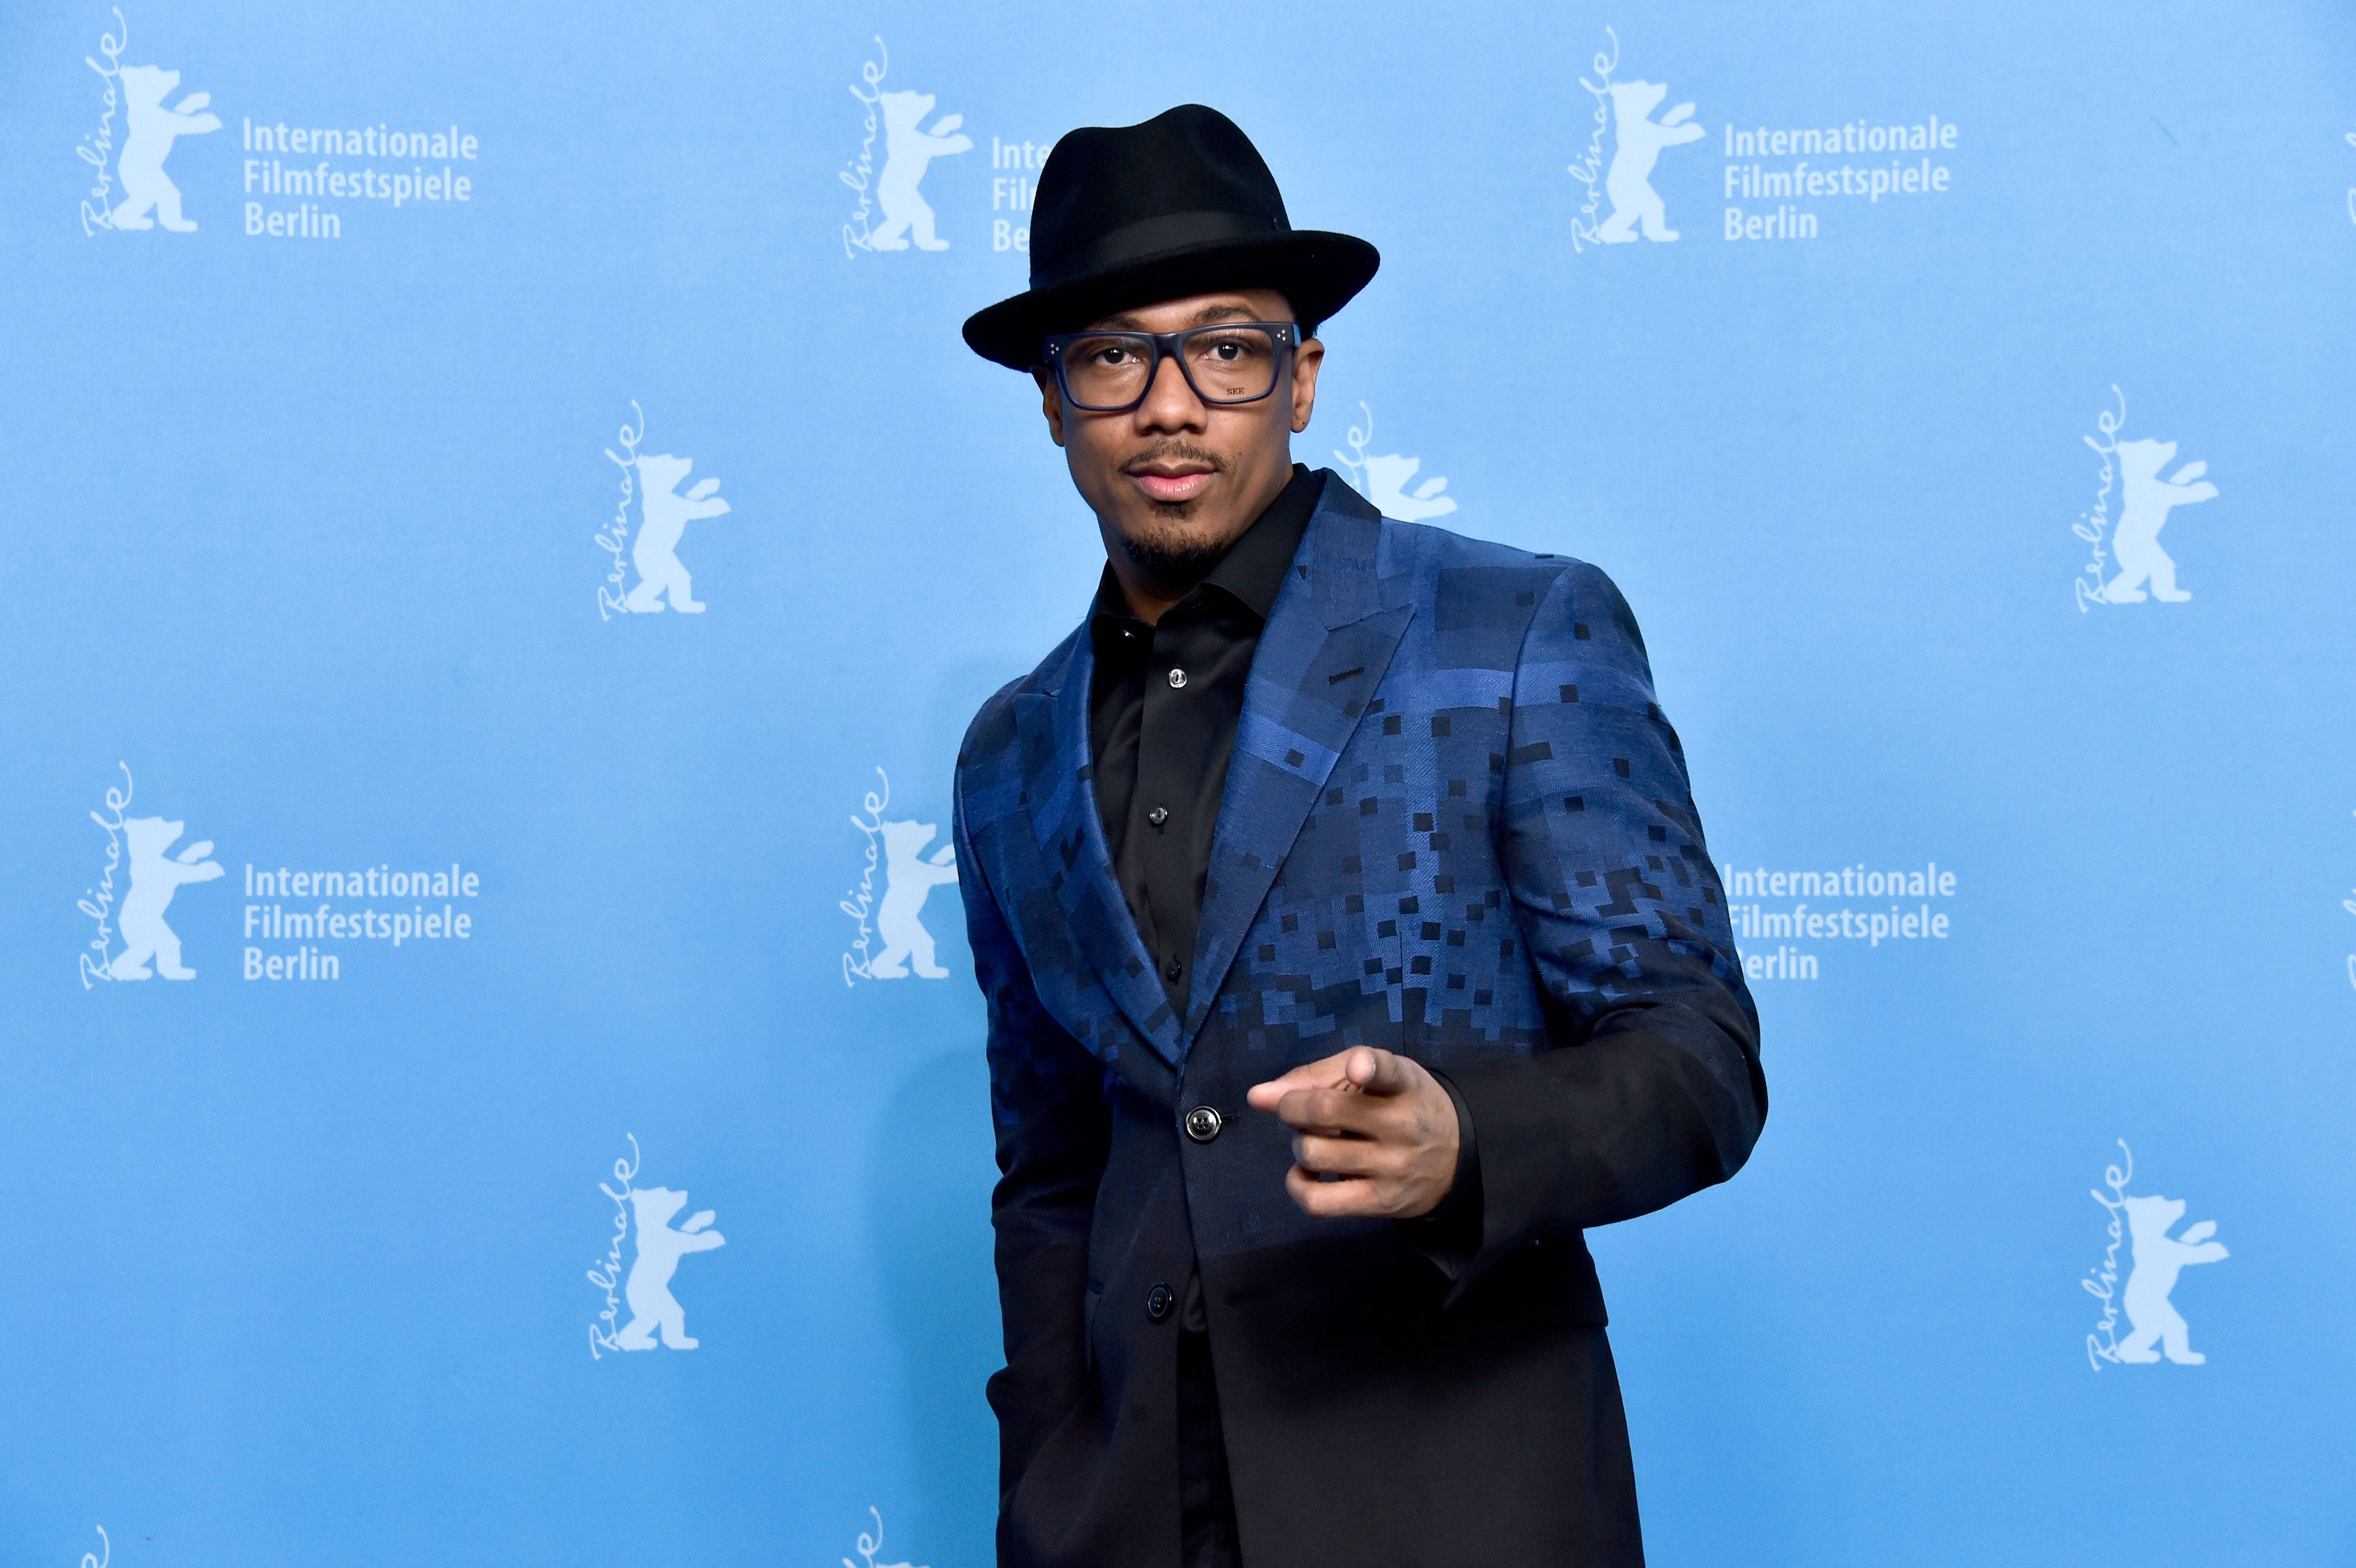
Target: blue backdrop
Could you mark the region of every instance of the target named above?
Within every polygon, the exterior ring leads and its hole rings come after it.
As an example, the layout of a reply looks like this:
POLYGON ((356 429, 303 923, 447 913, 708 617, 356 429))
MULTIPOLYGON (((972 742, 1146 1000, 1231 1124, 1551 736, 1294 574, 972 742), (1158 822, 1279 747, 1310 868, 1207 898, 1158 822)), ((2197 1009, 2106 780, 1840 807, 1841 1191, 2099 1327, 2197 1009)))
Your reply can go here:
POLYGON ((2356 665, 2348 657, 2356 19, 2340 5, 2043 6, 1300 5, 316 6, 82 2, 0 9, 0 360, 9 379, 0 997, 17 1322, 0 1354, 0 1560, 28 1564, 987 1563, 996 1451, 980 1381, 997 1364, 981 1012, 940 847, 963 722, 1081 616, 1102 558, 1026 383, 960 347, 961 317, 1023 285, 1030 183, 1058 133, 1208 101, 1258 140, 1301 224, 1368 236, 1384 271, 1332 327, 1320 412, 1296 447, 1405 516, 1602 565, 1642 617, 1753 966, 1775 1112, 1736 1182, 1592 1239, 1611 1299, 1653 1561, 1666 1564, 2356 1563, 2345 1436, 2356 1365, 2316 1315, 2356 1292, 2347 1121, 2356 1083, 2356 665))

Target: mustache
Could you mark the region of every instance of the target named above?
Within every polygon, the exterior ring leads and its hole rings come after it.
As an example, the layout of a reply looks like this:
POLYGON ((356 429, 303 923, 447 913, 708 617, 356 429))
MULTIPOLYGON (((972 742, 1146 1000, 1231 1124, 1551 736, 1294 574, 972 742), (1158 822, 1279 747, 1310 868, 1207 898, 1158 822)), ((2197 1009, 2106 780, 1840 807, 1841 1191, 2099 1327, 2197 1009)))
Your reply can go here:
POLYGON ((1182 462, 1200 464, 1214 473, 1226 473, 1229 467, 1227 462, 1215 452, 1183 442, 1165 442, 1146 452, 1136 454, 1122 464, 1121 472, 1133 474, 1146 467, 1163 462, 1182 462))

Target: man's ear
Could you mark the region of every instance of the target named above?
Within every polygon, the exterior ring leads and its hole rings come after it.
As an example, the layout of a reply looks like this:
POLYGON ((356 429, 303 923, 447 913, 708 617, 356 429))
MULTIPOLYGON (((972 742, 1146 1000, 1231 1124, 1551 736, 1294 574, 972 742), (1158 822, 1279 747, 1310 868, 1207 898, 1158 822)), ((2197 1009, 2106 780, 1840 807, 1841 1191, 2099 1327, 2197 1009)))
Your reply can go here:
POLYGON ((1053 441, 1060 448, 1066 443, 1059 389, 1052 374, 1047 369, 1034 368, 1032 373, 1041 390, 1044 414, 1053 441))
POLYGON ((1312 336, 1303 340, 1294 352, 1291 377, 1291 431, 1296 433, 1304 431, 1312 418, 1323 351, 1322 341, 1312 336))

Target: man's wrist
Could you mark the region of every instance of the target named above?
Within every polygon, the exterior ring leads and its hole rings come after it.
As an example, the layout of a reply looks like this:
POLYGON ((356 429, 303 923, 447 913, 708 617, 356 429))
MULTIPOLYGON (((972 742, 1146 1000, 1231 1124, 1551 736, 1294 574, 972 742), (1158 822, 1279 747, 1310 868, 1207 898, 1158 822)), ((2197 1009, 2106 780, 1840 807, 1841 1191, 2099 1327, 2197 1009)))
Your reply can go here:
POLYGON ((1469 1109, 1455 1086, 1442 1072, 1430 1072, 1448 1093, 1458 1120, 1457 1163, 1451 1186, 1437 1206, 1424 1215, 1398 1221, 1403 1238, 1453 1278, 1478 1255, 1482 1243, 1483 1211, 1475 1133, 1469 1109))

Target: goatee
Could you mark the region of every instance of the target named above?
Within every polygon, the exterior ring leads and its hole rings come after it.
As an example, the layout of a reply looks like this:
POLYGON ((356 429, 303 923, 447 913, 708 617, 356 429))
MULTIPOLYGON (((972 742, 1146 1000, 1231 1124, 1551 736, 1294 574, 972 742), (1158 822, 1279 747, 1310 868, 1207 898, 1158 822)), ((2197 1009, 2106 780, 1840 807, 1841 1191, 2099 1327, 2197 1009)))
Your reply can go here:
POLYGON ((1130 535, 1121 538, 1121 547, 1141 575, 1161 591, 1173 595, 1186 592, 1206 577, 1226 553, 1229 543, 1192 537, 1174 528, 1141 535, 1130 535))
MULTIPOLYGON (((1184 593, 1201 581, 1225 554, 1232 540, 1221 542, 1205 539, 1189 528, 1202 514, 1200 500, 1153 507, 1136 533, 1120 532, 1121 547, 1140 573, 1160 590, 1173 596, 1184 593)), ((1225 475, 1229 464, 1217 453, 1184 441, 1168 441, 1133 459, 1125 466, 1130 472, 1157 463, 1173 461, 1198 463, 1215 475, 1225 475)))

